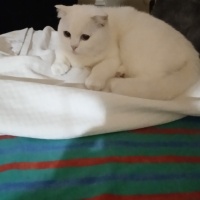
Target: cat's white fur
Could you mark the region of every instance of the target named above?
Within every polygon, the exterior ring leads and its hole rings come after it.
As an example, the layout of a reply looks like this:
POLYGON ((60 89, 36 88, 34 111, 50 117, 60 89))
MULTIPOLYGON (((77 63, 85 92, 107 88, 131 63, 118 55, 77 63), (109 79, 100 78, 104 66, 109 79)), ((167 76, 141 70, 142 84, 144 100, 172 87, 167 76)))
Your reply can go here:
POLYGON ((133 8, 129 7, 110 8, 106 7, 101 8, 90 5, 77 5, 69 7, 61 5, 57 5, 58 15, 61 19, 58 27, 59 41, 59 47, 56 52, 56 60, 52 67, 53 74, 64 74, 72 67, 89 67, 92 71, 85 83, 86 87, 93 90, 102 90, 108 86, 111 92, 125 95, 143 98, 166 100, 174 98, 195 83, 199 77, 200 64, 199 55, 189 41, 182 35, 170 26, 146 13, 140 12, 133 8), (91 36, 87 41, 81 39, 82 33, 91 36), (71 34, 71 38, 66 38, 62 32, 67 31, 71 34), (116 77, 116 74, 125 74, 125 77, 116 77))

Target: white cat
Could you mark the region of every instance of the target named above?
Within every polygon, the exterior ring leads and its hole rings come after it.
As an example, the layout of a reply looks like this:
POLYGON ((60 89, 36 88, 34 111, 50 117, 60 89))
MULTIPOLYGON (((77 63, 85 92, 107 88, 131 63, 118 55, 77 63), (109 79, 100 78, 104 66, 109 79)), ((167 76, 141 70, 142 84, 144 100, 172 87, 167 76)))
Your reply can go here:
POLYGON ((92 70, 85 82, 86 88, 94 90, 102 90, 109 87, 111 92, 129 96, 152 99, 168 100, 173 98, 182 93, 199 79, 200 63, 198 54, 189 41, 182 35, 170 26, 163 22, 147 14, 130 7, 111 8, 107 7, 97 7, 90 5, 76 5, 69 7, 61 5, 57 5, 58 13, 58 17, 61 18, 58 28, 59 40, 59 47, 56 52, 56 59, 51 69, 54 74, 64 74, 72 67, 88 67, 92 70), (116 77, 117 74, 125 76, 123 77, 116 77))

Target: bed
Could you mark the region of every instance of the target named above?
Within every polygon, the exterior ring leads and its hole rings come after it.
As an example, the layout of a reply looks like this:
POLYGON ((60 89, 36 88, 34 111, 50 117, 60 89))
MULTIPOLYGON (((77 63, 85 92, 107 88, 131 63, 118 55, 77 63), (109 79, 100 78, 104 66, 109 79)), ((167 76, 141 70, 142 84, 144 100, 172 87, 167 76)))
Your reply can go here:
POLYGON ((55 58, 54 52, 56 43, 57 33, 52 27, 48 26, 41 30, 31 28, 25 28, 0 35, 0 152, 0 200, 7 200, 43 200, 47 199, 72 200, 86 199, 91 200, 133 200, 163 200, 167 199, 182 200, 200 200, 200 81, 182 95, 172 101, 159 101, 140 99, 102 92, 88 91, 84 86, 84 81, 89 72, 84 70, 75 70, 61 77, 51 75, 50 66, 55 58))

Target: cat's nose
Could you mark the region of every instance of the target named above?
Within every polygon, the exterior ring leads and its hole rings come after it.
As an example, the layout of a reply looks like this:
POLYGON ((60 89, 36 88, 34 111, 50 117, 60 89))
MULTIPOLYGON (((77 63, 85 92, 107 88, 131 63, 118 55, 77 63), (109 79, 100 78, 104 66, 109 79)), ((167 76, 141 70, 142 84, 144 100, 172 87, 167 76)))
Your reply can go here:
POLYGON ((78 46, 76 45, 71 45, 72 50, 75 51, 76 50, 78 46))

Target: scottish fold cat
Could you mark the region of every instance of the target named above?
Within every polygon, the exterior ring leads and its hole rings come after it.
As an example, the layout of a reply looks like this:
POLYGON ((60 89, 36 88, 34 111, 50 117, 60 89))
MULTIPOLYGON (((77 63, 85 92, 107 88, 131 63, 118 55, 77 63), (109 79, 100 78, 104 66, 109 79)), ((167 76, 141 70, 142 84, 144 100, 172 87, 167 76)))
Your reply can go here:
POLYGON ((68 72, 71 67, 87 68, 91 69, 91 74, 86 78, 85 84, 88 89, 100 91, 104 90, 123 95, 150 99, 169 100, 174 98, 182 93, 198 80, 200 68, 200 62, 198 54, 192 45, 184 36, 167 24, 145 13, 138 11, 131 7, 96 7, 92 5, 76 5, 69 7, 61 5, 57 5, 58 17, 61 18, 58 26, 59 44, 56 53, 56 59, 51 68, 53 74, 61 75, 68 72))

